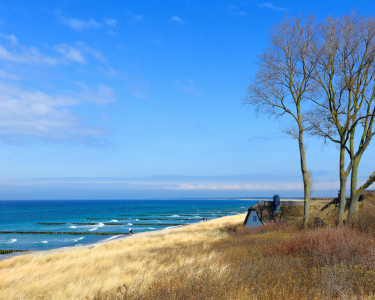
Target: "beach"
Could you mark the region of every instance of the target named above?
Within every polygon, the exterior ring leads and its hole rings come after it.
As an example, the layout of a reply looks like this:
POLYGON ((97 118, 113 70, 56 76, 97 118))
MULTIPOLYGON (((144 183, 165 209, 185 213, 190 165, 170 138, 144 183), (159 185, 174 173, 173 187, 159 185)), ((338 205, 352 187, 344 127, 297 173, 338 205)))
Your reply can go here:
POLYGON ((157 278, 159 273, 169 268, 174 268, 178 265, 193 264, 193 260, 209 260, 214 258, 216 254, 212 253, 210 257, 200 257, 198 253, 195 258, 189 257, 184 260, 184 253, 180 253, 181 257, 177 264, 168 264, 168 257, 156 256, 152 252, 162 247, 178 249, 183 244, 212 242, 227 237, 228 233, 222 229, 229 224, 236 225, 242 224, 246 214, 224 217, 209 221, 175 228, 140 233, 114 240, 88 245, 55 249, 46 251, 32 252, 0 261, 0 298, 5 299, 84 299, 88 296, 92 296, 101 291, 109 291, 115 289, 124 284, 146 285, 157 278))

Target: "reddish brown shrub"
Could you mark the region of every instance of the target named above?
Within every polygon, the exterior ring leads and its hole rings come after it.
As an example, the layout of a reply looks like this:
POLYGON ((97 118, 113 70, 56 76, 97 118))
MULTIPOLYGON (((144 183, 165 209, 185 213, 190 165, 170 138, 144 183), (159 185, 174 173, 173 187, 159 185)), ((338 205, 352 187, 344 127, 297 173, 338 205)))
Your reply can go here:
POLYGON ((362 232, 365 232, 370 234, 375 235, 375 207, 366 207, 366 209, 363 209, 357 212, 353 219, 351 221, 351 227, 358 230, 362 232))
POLYGON ((298 225, 292 222, 280 221, 276 222, 270 222, 263 226, 252 227, 244 226, 238 229, 236 233, 238 236, 253 234, 260 234, 268 232, 279 232, 281 231, 287 233, 294 233, 299 231, 298 226, 298 225))
POLYGON ((321 228, 308 231, 295 235, 291 238, 270 246, 266 247, 265 252, 269 255, 279 254, 284 255, 289 255, 308 258, 312 260, 316 264, 322 266, 333 265, 338 263, 351 264, 362 264, 372 261, 374 254, 374 245, 372 237, 369 235, 347 227, 341 228, 321 228))

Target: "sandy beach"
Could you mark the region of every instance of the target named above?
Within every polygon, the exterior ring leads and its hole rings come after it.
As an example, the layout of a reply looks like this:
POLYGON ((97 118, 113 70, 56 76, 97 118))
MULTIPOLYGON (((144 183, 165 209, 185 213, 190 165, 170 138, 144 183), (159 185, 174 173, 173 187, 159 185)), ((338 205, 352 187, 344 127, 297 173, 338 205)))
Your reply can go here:
MULTIPOLYGON (((180 245, 193 242, 209 242, 226 237, 227 233, 221 229, 229 224, 242 224, 246 214, 242 214, 234 216, 224 217, 209 221, 189 225, 182 227, 140 233, 117 239, 84 246, 61 248, 52 250, 26 253, 15 257, 11 257, 0 261, 0 299, 86 299, 86 296, 91 296, 100 291, 115 289, 121 285, 131 282, 149 282, 157 278, 160 271, 175 266, 166 264, 165 258, 153 255, 153 250, 162 247, 172 247, 178 251, 180 245)), ((189 263, 181 261, 180 263, 189 263)))

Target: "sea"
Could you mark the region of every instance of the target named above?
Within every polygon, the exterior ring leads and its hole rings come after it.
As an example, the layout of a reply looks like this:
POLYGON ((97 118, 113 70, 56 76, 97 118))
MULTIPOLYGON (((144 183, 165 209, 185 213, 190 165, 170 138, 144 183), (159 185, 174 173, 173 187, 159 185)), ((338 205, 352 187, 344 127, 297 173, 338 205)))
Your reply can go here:
POLYGON ((132 230, 133 234, 142 232, 173 228, 223 217, 247 212, 247 208, 255 204, 260 200, 266 200, 270 198, 260 199, 222 199, 156 200, 39 200, 0 201, 0 250, 27 250, 32 251, 47 250, 65 247, 80 246, 123 237, 132 230))

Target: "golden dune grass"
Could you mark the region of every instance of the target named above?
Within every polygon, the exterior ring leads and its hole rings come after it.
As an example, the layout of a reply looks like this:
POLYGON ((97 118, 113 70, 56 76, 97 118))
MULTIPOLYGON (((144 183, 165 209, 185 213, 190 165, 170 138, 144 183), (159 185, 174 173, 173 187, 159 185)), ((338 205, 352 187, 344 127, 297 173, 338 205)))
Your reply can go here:
POLYGON ((113 290, 124 284, 131 284, 138 287, 145 286, 158 278, 158 274, 164 274, 171 270, 181 268, 191 268, 192 276, 200 273, 200 268, 209 268, 220 273, 225 266, 215 263, 215 258, 218 254, 213 251, 209 253, 187 253, 179 252, 179 246, 199 242, 203 243, 225 238, 228 234, 223 228, 229 225, 239 225, 244 221, 245 214, 235 216, 225 217, 208 222, 189 226, 164 234, 140 237, 135 236, 105 243, 91 249, 80 248, 64 251, 51 251, 29 254, 0 262, 0 299, 84 299, 88 296, 92 296, 101 291, 113 290), (163 247, 173 248, 173 258, 169 251, 165 251, 165 255, 161 255, 160 251, 154 251, 163 247))

